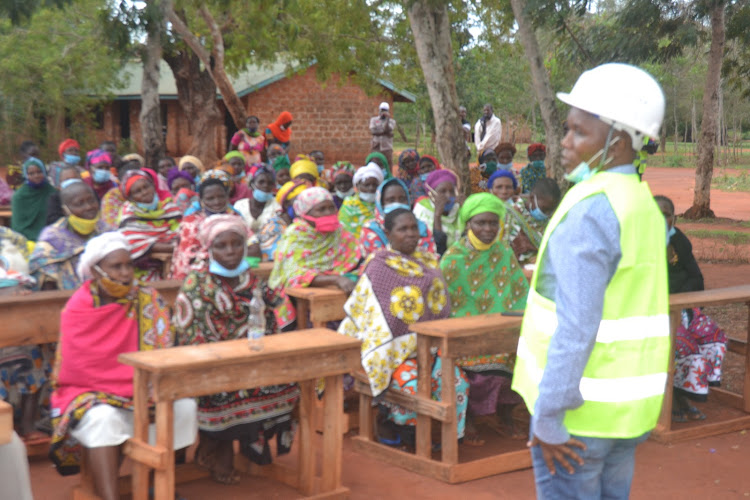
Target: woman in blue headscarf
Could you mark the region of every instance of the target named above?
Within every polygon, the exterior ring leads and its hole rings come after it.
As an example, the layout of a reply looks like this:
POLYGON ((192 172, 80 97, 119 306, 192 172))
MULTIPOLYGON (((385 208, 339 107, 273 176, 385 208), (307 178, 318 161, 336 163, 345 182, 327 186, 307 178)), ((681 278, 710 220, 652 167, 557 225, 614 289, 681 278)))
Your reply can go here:
MULTIPOLYGON (((375 218, 365 223, 361 230, 360 241, 361 252, 364 257, 388 245, 388 239, 385 234, 384 223, 385 215, 396 208, 404 208, 410 211, 411 201, 406 183, 400 179, 392 178, 381 183, 376 191, 375 212, 375 218)), ((418 249, 432 253, 436 252, 435 244, 432 233, 423 222, 418 221, 420 236, 418 249)))
POLYGON ((14 194, 11 203, 12 212, 11 219, 11 229, 21 234, 31 241, 36 241, 46 222, 48 200, 55 192, 55 188, 48 183, 47 176, 47 169, 42 161, 31 156, 23 164, 22 169, 25 182, 14 194))

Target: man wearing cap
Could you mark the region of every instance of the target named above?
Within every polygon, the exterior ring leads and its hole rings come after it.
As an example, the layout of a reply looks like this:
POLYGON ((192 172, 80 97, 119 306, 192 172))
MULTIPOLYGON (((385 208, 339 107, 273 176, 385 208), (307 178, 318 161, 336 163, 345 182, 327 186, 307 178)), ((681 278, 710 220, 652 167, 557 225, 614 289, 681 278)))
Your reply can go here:
POLYGON ((658 83, 645 71, 625 64, 605 64, 582 74, 569 94, 558 93, 558 98, 571 106, 567 119, 569 129, 561 143, 563 164, 574 187, 569 190, 549 223, 540 247, 537 270, 533 277, 519 341, 512 388, 523 397, 531 415, 530 442, 538 499, 584 498, 628 499, 633 474, 635 449, 657 424, 664 392, 670 353, 665 223, 647 185, 639 181, 633 162, 645 136, 657 137, 664 114, 664 96, 658 83))
POLYGON ((396 123, 395 119, 391 118, 389 111, 390 107, 388 102, 382 102, 379 107, 379 114, 370 119, 369 128, 372 135, 371 148, 373 152, 377 151, 383 154, 387 159, 390 166, 392 164, 393 144, 393 133, 396 128, 396 123))

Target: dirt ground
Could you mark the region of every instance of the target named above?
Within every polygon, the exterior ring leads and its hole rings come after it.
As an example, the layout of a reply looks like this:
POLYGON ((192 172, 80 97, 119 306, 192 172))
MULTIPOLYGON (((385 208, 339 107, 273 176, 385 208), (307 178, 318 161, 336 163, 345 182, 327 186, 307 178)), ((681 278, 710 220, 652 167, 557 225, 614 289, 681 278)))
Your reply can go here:
MULTIPOLYGON (((638 449, 631 499, 675 499, 698 498, 729 499, 750 497, 750 476, 747 472, 747 465, 750 461, 750 434, 743 431, 669 445, 647 442, 638 449)), ((349 435, 344 442, 343 483, 352 490, 350 499, 399 499, 452 500, 456 498, 525 500, 535 498, 532 470, 527 470, 495 476, 458 485, 447 485, 364 456, 354 451, 349 435)), ((693 239, 694 249, 704 275, 707 289, 750 284, 750 245, 739 245, 729 251, 721 241, 693 239), (719 252, 723 244, 726 251, 719 252)), ((254 498, 285 499, 302 498, 293 490, 266 479, 245 477, 237 487, 219 486, 207 479, 179 485, 177 491, 189 500, 254 498)), ((667 195, 675 201, 677 213, 685 212, 692 202, 693 173, 691 169, 653 168, 648 170, 645 177, 654 193, 667 195)), ((750 221, 750 193, 712 192, 712 206, 718 217, 733 219, 719 224, 679 224, 682 229, 726 229, 750 231, 733 221, 750 221)), ((47 460, 34 460, 31 465, 33 486, 36 499, 53 500, 70 498, 70 488, 79 481, 77 477, 60 478, 47 460)), ((746 305, 706 309, 707 313, 718 321, 731 337, 744 339, 747 335, 748 312, 746 305)), ((724 387, 734 391, 740 391, 744 375, 743 361, 739 355, 730 353, 726 361, 724 387)), ((488 442, 488 452, 495 444, 488 442)), ((284 457, 282 461, 290 461, 292 457, 284 457)))

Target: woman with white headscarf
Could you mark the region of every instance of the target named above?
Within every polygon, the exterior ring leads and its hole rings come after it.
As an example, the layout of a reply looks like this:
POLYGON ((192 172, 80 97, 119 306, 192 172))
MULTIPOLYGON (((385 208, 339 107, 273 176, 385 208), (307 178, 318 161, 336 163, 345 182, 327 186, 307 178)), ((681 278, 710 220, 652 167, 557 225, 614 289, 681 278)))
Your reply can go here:
POLYGON ((356 190, 356 194, 345 199, 339 211, 339 218, 341 225, 357 239, 360 237, 361 230, 365 223, 375 217, 375 205, 377 188, 384 179, 384 175, 382 170, 375 162, 370 162, 365 166, 358 169, 355 173, 353 179, 353 183, 356 190))
MULTIPOLYGON (((119 498, 118 481, 121 445, 133 434, 133 368, 119 363, 117 359, 120 353, 169 347, 173 345, 169 308, 155 289, 139 286, 134 280, 134 268, 127 241, 119 232, 109 232, 90 239, 78 264, 78 273, 84 281, 67 303, 61 315, 61 332, 53 377, 55 389, 51 401, 54 432, 49 455, 62 476, 79 472, 80 444, 91 470, 97 495, 106 500, 119 498)), ((196 406, 193 399, 181 399, 174 403, 174 448, 181 449, 193 443, 197 429, 196 406)))

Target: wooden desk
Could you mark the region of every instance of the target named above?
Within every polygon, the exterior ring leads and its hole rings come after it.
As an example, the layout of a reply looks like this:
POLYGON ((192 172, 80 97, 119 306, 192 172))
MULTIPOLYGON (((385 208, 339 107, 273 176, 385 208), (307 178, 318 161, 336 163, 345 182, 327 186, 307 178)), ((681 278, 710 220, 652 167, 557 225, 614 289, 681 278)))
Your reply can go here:
POLYGON ((360 365, 360 342, 329 330, 317 329, 301 332, 293 332, 265 337, 263 351, 250 351, 246 339, 123 354, 119 356, 120 362, 134 367, 134 437, 125 444, 125 453, 134 461, 132 483, 134 500, 147 500, 149 469, 155 469, 155 499, 170 500, 174 498, 175 474, 173 440, 173 401, 177 399, 260 386, 299 382, 301 389, 298 468, 295 474, 278 464, 262 467, 262 471, 299 489, 303 494, 317 498, 346 498, 349 490, 341 485, 342 437, 343 374, 357 369, 360 365), (321 477, 316 477, 315 459, 316 453, 312 443, 313 432, 310 416, 315 395, 314 380, 325 377, 325 425, 322 448, 321 477), (156 404, 156 446, 148 445, 148 398, 150 394, 156 404))
POLYGON ((456 318, 417 323, 410 328, 417 333, 418 385, 417 397, 389 390, 385 394, 386 400, 417 412, 416 435, 416 454, 407 453, 379 443, 374 439, 372 413, 364 410, 371 407, 372 399, 368 382, 358 379, 355 386, 360 393, 360 434, 354 438, 355 448, 369 455, 420 474, 451 483, 458 483, 505 472, 531 467, 531 455, 524 443, 518 443, 522 449, 459 464, 458 443, 456 424, 455 361, 460 357, 516 351, 522 317, 504 316, 498 313, 465 318, 456 318), (431 372, 432 358, 430 350, 433 346, 440 349, 442 364, 442 401, 433 401, 431 397, 431 372), (441 423, 441 461, 432 459, 431 418, 441 423))
POLYGON ((273 269, 274 263, 272 262, 261 262, 257 268, 251 268, 251 272, 258 277, 262 279, 267 281, 273 269))
POLYGON ((296 299, 297 324, 297 330, 307 329, 308 325, 308 321, 312 324, 313 328, 324 328, 328 322, 343 320, 346 316, 343 308, 348 297, 343 291, 338 288, 330 287, 301 287, 299 288, 291 288, 286 290, 287 295, 296 299))
MULTIPOLYGON (((750 428, 750 349, 747 349, 747 342, 729 338, 728 349, 744 355, 745 365, 744 385, 742 394, 738 395, 717 387, 710 388, 709 402, 730 409, 715 416, 710 414, 707 420, 676 424, 672 424, 672 407, 675 364, 674 355, 670 356, 668 376, 661 414, 656 428, 651 434, 651 438, 659 442, 671 443, 694 438, 715 435, 750 428)), ((746 303, 750 312, 750 285, 678 294, 670 295, 671 354, 675 352, 675 343, 676 333, 681 321, 681 311, 684 309, 703 306, 713 306, 746 303)), ((749 315, 748 339, 750 339, 750 313, 749 315)))
POLYGON ((10 206, 0 206, 0 225, 10 227, 11 223, 12 212, 10 206))

